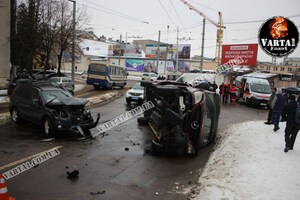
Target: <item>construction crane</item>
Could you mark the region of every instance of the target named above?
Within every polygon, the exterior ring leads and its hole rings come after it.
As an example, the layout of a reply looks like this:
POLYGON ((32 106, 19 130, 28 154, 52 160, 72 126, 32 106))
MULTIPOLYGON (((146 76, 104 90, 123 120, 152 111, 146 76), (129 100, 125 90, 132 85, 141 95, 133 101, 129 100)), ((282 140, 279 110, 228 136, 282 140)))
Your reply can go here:
POLYGON ((219 18, 218 23, 217 23, 211 19, 207 16, 192 5, 188 2, 185 0, 181 0, 181 2, 185 4, 185 5, 189 7, 189 9, 194 11, 206 19, 218 28, 217 30, 216 49, 216 53, 215 55, 217 63, 217 66, 219 66, 221 62, 221 52, 223 37, 223 29, 227 28, 224 25, 223 27, 222 13, 220 12, 218 12, 219 18))

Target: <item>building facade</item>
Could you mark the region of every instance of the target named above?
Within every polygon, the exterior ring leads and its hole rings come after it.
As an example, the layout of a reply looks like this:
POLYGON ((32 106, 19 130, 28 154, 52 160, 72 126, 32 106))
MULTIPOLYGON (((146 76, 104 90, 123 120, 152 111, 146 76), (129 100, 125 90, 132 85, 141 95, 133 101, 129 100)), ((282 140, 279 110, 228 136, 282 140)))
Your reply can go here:
POLYGON ((0 28, 1 26, 0 33, 0 89, 2 89, 6 87, 8 82, 6 81, 9 77, 10 73, 10 1, 6 1, 2 0, 0 2, 0 28))

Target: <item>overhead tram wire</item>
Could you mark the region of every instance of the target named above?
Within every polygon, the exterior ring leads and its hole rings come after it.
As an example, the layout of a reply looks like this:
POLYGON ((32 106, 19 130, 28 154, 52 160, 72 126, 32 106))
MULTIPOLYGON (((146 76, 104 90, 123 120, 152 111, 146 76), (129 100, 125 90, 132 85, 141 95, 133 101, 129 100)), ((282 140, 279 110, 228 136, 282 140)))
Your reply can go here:
MULTIPOLYGON (((268 19, 262 19, 260 20, 245 21, 239 21, 233 22, 235 21, 231 22, 224 22, 224 24, 241 24, 254 23, 263 22, 267 20, 268 19)), ((300 14, 293 14, 295 15, 286 16, 286 18, 293 18, 300 17, 300 14)))
POLYGON ((210 10, 214 11, 218 13, 219 11, 213 8, 211 8, 203 4, 197 2, 193 0, 189 0, 192 2, 194 2, 194 3, 199 5, 210 10))
POLYGON ((178 13, 172 1, 173 0, 170 0, 170 2, 179 20, 184 30, 187 31, 178 13))
POLYGON ((165 12, 172 23, 175 27, 177 26, 174 22, 172 18, 171 18, 169 14, 161 2, 161 0, 158 0, 161 6, 165 12))
POLYGON ((128 19, 134 21, 143 23, 147 24, 150 22, 145 21, 135 17, 130 16, 126 14, 120 13, 122 12, 115 11, 111 9, 99 5, 88 1, 84 1, 95 6, 101 7, 102 8, 107 10, 101 10, 97 8, 88 6, 87 5, 83 3, 78 3, 80 2, 76 3, 80 6, 91 9, 101 12, 110 14, 116 16, 128 19))

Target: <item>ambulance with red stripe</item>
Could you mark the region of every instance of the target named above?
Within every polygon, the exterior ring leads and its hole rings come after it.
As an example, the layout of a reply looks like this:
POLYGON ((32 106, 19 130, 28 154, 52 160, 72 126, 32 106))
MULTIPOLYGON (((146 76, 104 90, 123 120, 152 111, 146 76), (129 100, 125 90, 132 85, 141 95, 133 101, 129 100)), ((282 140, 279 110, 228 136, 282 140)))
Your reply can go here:
POLYGON ((264 106, 269 107, 269 101, 272 93, 270 85, 268 80, 262 76, 258 77, 253 74, 247 74, 245 75, 236 77, 235 83, 238 88, 239 88, 238 93, 238 101, 244 101, 248 107, 249 106, 253 105, 260 106, 264 106))

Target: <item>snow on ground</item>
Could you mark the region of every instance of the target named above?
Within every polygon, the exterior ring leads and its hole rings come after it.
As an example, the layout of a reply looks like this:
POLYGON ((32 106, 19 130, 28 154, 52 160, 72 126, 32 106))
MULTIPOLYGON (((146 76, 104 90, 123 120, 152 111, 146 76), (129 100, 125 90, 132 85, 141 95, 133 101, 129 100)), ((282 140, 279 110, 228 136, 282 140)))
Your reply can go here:
POLYGON ((74 92, 80 91, 81 90, 85 88, 85 85, 83 84, 75 84, 75 87, 74 92))
POLYGON ((141 77, 139 76, 127 76, 127 80, 141 80, 141 77))
POLYGON ((199 180, 198 189, 199 194, 195 198, 195 200, 255 200, 259 199, 264 200, 284 200, 282 199, 296 200, 300 199, 300 139, 295 141, 294 149, 286 153, 283 151, 285 146, 284 137, 285 122, 280 123, 280 129, 275 134, 273 130, 273 125, 266 125, 261 121, 252 121, 234 125, 220 134, 224 135, 229 135, 217 148, 212 154, 199 180))

